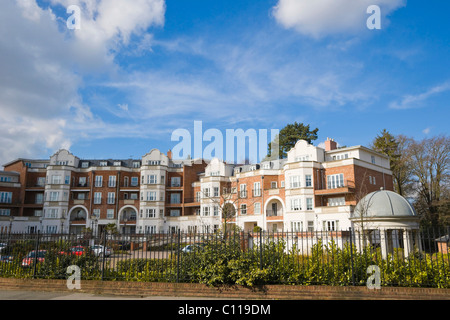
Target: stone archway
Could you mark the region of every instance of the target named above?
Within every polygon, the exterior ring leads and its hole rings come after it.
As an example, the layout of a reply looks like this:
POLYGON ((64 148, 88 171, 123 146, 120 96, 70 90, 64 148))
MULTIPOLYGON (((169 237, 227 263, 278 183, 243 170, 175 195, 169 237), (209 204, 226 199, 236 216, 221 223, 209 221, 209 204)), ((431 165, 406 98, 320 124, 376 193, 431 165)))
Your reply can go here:
POLYGON ((79 205, 74 207, 70 210, 68 215, 69 225, 69 233, 74 234, 80 234, 84 231, 82 230, 87 227, 89 223, 89 213, 87 208, 83 206, 79 205))
POLYGON ((123 233, 127 234, 136 233, 136 227, 138 215, 138 209, 135 207, 131 205, 127 205, 123 207, 119 210, 119 211, 117 220, 120 232, 123 233))

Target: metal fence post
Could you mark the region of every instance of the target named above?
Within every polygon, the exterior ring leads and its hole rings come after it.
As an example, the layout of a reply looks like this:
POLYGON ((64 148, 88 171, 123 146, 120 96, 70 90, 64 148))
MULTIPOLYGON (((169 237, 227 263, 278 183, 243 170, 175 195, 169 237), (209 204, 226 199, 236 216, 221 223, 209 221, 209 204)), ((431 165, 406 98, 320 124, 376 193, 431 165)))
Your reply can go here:
POLYGON ((33 270, 33 278, 36 278, 37 261, 38 257, 39 241, 40 232, 38 229, 36 236, 35 251, 34 263, 33 270))
POLYGON ((106 232, 103 232, 102 243, 103 243, 102 262, 101 280, 104 281, 104 273, 105 265, 106 247, 106 232))
POLYGON ((260 230, 260 238, 259 242, 260 252, 260 269, 263 269, 263 258, 262 249, 263 251, 262 244, 262 232, 264 231, 260 230))
POLYGON ((181 236, 180 229, 178 229, 177 236, 177 274, 176 283, 179 283, 180 269, 180 236, 181 236))
POLYGON ((350 236, 350 251, 351 263, 352 281, 352 285, 355 286, 355 277, 354 270, 353 253, 353 242, 352 237, 353 231, 351 227, 349 228, 350 236))

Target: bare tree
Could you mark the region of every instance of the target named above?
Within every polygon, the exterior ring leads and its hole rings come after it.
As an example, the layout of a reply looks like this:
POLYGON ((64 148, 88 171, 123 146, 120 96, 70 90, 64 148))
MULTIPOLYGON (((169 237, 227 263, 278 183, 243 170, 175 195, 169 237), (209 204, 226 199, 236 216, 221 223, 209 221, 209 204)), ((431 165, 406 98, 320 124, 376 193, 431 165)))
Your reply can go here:
MULTIPOLYGON (((222 220, 223 227, 222 229, 224 234, 226 235, 228 231, 228 226, 231 220, 236 218, 240 211, 240 202, 248 196, 247 191, 245 191, 245 194, 237 189, 238 180, 228 183, 225 191, 219 192, 220 195, 217 197, 211 196, 211 194, 201 190, 201 194, 203 199, 207 199, 215 206, 217 206, 222 220)), ((252 200, 249 205, 254 204, 255 200, 252 200)), ((247 199, 246 203, 248 204, 250 202, 247 199)))
POLYGON ((446 136, 438 136, 425 139, 421 141, 412 143, 410 149, 411 153, 412 169, 415 190, 417 194, 416 208, 422 216, 424 221, 434 226, 438 225, 440 220, 439 213, 443 214, 445 219, 449 212, 442 212, 441 208, 447 206, 448 198, 450 167, 450 139, 446 136))
POLYGON ((367 197, 369 193, 367 186, 368 174, 367 170, 365 170, 361 180, 359 181, 359 185, 355 191, 354 196, 357 205, 354 210, 354 217, 358 218, 353 220, 357 227, 358 231, 360 235, 359 239, 363 241, 364 247, 366 243, 371 241, 370 233, 373 228, 369 218, 369 214, 372 203, 371 198, 367 197))

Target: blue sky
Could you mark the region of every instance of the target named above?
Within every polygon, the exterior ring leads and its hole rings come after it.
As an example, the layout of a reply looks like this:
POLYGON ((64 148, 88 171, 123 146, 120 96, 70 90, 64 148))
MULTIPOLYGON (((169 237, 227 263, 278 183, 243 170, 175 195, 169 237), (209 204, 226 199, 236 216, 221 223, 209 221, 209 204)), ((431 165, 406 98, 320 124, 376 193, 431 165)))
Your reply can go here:
POLYGON ((382 129, 416 138, 449 133, 450 69, 450 29, 448 19, 450 2, 438 0, 325 0, 219 1, 109 0, 6 0, 0 15, 0 98, 0 108, 3 118, 0 134, 0 159, 2 164, 19 157, 47 158, 60 148, 67 148, 80 158, 139 158, 155 147, 164 152, 178 144, 171 140, 172 131, 182 128, 193 132, 194 121, 202 121, 204 129, 276 129, 297 121, 319 128, 318 144, 330 136, 342 145, 368 145, 382 129), (66 29, 67 7, 73 3, 82 9, 80 30, 66 29), (380 5, 382 29, 369 31, 365 21, 371 16, 365 11, 370 4, 380 5))

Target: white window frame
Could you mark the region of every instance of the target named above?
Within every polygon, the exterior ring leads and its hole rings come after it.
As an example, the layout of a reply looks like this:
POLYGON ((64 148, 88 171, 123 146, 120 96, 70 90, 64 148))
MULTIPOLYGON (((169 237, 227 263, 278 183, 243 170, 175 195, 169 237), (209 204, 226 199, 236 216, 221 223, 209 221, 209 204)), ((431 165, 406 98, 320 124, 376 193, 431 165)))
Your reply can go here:
POLYGON ((59 201, 59 192, 55 191, 50 191, 49 194, 49 198, 48 198, 50 202, 55 202, 59 201))
POLYGON ((331 198, 328 198, 328 206, 332 207, 337 206, 341 206, 345 205, 345 197, 335 197, 331 198))
POLYGON ((117 177, 118 176, 113 175, 111 176, 109 176, 108 183, 108 187, 116 187, 117 177))
POLYGON ((308 175, 310 174, 306 175, 305 176, 305 187, 312 187, 312 175, 308 175))
POLYGON ((301 203, 301 199, 299 198, 292 198, 290 202, 291 206, 291 211, 298 211, 302 210, 301 203))
POLYGON ((157 192, 155 191, 148 191, 146 195, 146 197, 147 201, 157 201, 157 192))
POLYGON ((254 212, 255 216, 257 214, 261 214, 261 204, 260 202, 256 202, 255 204, 254 202, 254 212))
POLYGON ((78 181, 79 186, 86 187, 87 185, 87 178, 85 177, 79 177, 79 183, 78 181))
POLYGON ((173 217, 179 217, 180 215, 180 210, 178 209, 171 209, 170 212, 170 216, 173 217))
POLYGON ((254 182, 253 189, 253 196, 257 196, 255 197, 261 196, 261 183, 259 182, 254 182))
POLYGON ((59 209, 55 208, 50 208, 45 210, 45 217, 49 219, 57 219, 58 217, 59 209))
POLYGON ((290 176, 290 189, 300 188, 300 180, 301 180, 299 175, 293 175, 295 176, 290 176))
POLYGON ((157 184, 157 175, 151 174, 153 175, 147 175, 147 184, 157 184))
POLYGON ((12 192, 0 192, 0 203, 8 204, 12 203, 12 192))
POLYGON ((303 231, 303 222, 301 221, 291 221, 290 226, 291 224, 291 231, 294 232, 299 232, 303 231))
POLYGON ((35 204, 43 204, 44 202, 44 194, 42 193, 36 193, 35 198, 35 204))
POLYGON ((181 177, 172 177, 171 180, 171 187, 180 187, 181 185, 181 177))
POLYGON ((62 184, 62 179, 61 175, 52 175, 51 178, 51 184, 55 185, 59 185, 62 184))
POLYGON ((113 209, 107 209, 107 219, 114 219, 115 213, 114 211, 116 210, 113 209))
POLYGON ((101 204, 102 198, 102 193, 100 192, 95 192, 94 195, 94 204, 101 204))
POLYGON ((329 231, 327 232, 335 231, 339 231, 339 220, 324 220, 323 223, 323 231, 329 231))
POLYGON ((37 180, 37 186, 41 187, 45 186, 45 179, 46 181, 45 177, 38 177, 37 180))
POLYGON ((11 214, 11 210, 9 209, 0 209, 0 216, 10 216, 11 214))
POLYGON ((147 219, 152 218, 156 218, 157 213, 157 209, 155 208, 148 208, 146 209, 145 210, 145 218, 147 219))
POLYGON ((339 173, 339 174, 328 175, 327 178, 327 188, 330 189, 334 189, 342 187, 344 187, 345 182, 343 173, 339 173))
POLYGON ((108 192, 107 199, 107 204, 115 204, 115 192, 108 192))
POLYGON ((306 210, 310 211, 313 210, 314 205, 313 202, 313 198, 308 198, 310 197, 306 198, 306 210))
POLYGON ((103 176, 99 175, 96 175, 95 178, 95 185, 93 186, 98 187, 102 187, 103 183, 103 176))
POLYGON ((98 219, 100 219, 101 213, 101 209, 96 208, 98 209, 93 209, 93 213, 92 215, 98 219))

